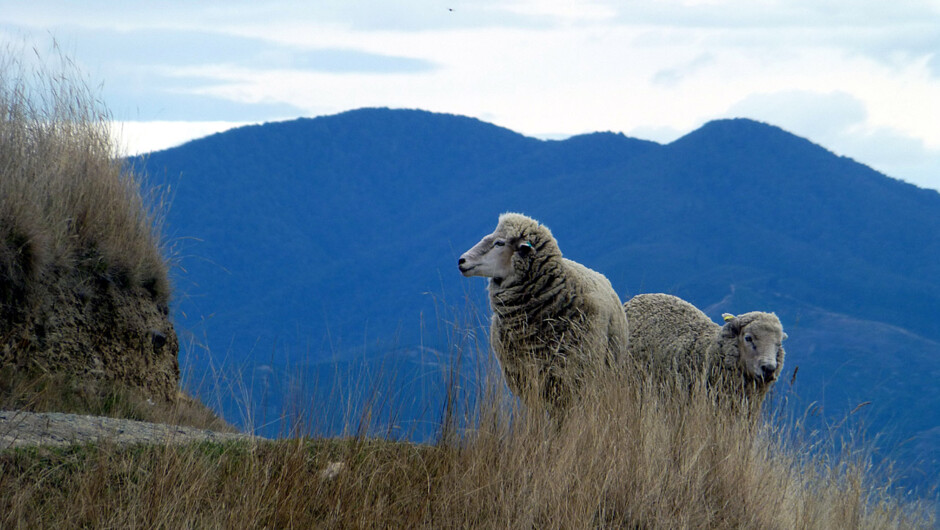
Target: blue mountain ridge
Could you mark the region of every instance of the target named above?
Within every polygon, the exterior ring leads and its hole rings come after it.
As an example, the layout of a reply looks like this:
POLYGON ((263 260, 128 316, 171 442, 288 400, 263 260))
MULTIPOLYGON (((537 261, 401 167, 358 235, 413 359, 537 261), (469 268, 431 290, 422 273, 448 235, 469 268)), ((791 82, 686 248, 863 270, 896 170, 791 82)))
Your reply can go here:
MULTIPOLYGON (((195 375, 220 359, 242 368, 247 379, 266 383, 263 415, 273 416, 297 400, 323 401, 312 385, 340 394, 373 379, 377 364, 388 363, 397 381, 395 419, 404 426, 417 420, 423 427, 402 427, 405 436, 426 437, 440 408, 440 385, 418 380, 411 372, 439 377, 453 352, 453 321, 470 318, 476 339, 485 336, 485 281, 460 277, 456 258, 494 228, 499 212, 519 210, 550 226, 566 256, 606 274, 623 300, 642 292, 669 292, 693 302, 718 322, 721 312, 776 311, 789 334, 787 374, 800 367, 793 386, 782 380, 776 393, 791 417, 818 410, 818 424, 837 423, 861 403, 870 402, 862 419, 871 432, 887 432, 883 450, 915 484, 940 474, 940 395, 933 388, 940 371, 940 195, 888 177, 776 127, 746 119, 716 120, 666 146, 613 133, 594 133, 557 141, 537 140, 472 118, 414 110, 363 109, 330 116, 244 127, 130 160, 173 195, 164 230, 181 264, 176 273, 175 319, 193 343, 180 356, 195 375)), ((241 421, 231 403, 222 410, 231 421, 241 421)))

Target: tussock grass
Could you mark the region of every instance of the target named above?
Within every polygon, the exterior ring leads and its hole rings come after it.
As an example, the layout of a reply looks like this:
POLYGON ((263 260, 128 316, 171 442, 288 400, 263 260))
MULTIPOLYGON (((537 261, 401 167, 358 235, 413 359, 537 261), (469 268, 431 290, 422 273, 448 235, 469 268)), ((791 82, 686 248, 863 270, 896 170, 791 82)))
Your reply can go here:
POLYGON ((847 451, 835 458, 793 445, 792 436, 733 413, 705 387, 693 388, 691 399, 662 391, 658 384, 641 377, 610 379, 585 396, 561 426, 541 414, 530 414, 505 394, 497 373, 491 372, 479 385, 487 389, 458 422, 462 427, 434 444, 414 444, 362 437, 334 439, 297 438, 277 441, 118 448, 106 444, 59 449, 19 449, 0 452, 0 526, 13 528, 60 525, 106 527, 231 527, 632 528, 928 528, 934 524, 929 505, 896 497, 879 484, 864 451, 847 451))
POLYGON ((163 211, 158 197, 145 197, 141 192, 140 177, 123 166, 109 132, 109 116, 72 64, 64 57, 55 67, 29 65, 22 54, 9 50, 0 53, 0 270, 2 303, 13 303, 16 293, 23 294, 39 279, 57 269, 82 268, 121 286, 144 287, 159 303, 167 304, 170 294, 166 261, 163 257, 157 212, 163 211))
MULTIPOLYGON (((12 47, 0 51, 0 371, 0 407, 20 406, 33 410, 122 413, 130 417, 150 416, 122 383, 144 380, 142 362, 122 363, 126 359, 141 361, 144 335, 157 332, 164 342, 148 347, 172 380, 176 357, 175 346, 162 346, 175 340, 170 323, 157 322, 168 314, 171 292, 166 254, 160 233, 164 208, 160 194, 146 195, 142 177, 125 166, 112 141, 109 116, 73 63, 59 52, 56 62, 12 47), (30 389, 37 391, 31 398, 25 395, 30 389)), ((163 401, 171 401, 172 390, 156 377, 148 390, 163 401)))

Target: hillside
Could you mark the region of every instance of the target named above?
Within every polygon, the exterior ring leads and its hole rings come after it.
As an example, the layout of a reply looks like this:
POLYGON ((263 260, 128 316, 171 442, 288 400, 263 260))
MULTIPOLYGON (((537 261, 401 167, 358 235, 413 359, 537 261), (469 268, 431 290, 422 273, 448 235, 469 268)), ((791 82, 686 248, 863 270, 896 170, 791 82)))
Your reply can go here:
MULTIPOLYGON (((515 407, 498 390, 476 404, 474 428, 426 445, 370 437, 254 439, 175 427, 51 415, 34 424, 16 415, 13 435, 20 441, 23 427, 43 437, 44 446, 0 449, 0 525, 4 528, 38 528, 80 525, 97 528, 161 527, 182 528, 248 527, 359 528, 714 528, 934 528, 936 505, 886 491, 864 448, 858 446, 833 458, 792 444, 776 429, 754 429, 699 385, 690 399, 663 392, 633 370, 627 377, 597 382, 596 391, 584 396, 583 413, 572 416, 561 428, 515 407), (72 440, 96 440, 53 447, 63 434, 72 440)), ((0 413, 0 438, 7 433, 0 413)))
MULTIPOLYGON (((712 122, 667 146, 603 132, 559 141, 540 141, 467 117, 403 110, 365 109, 332 116, 240 128, 136 160, 155 182, 169 185, 174 198, 165 230, 182 263, 176 278, 176 321, 200 347, 190 345, 180 360, 198 374, 210 356, 246 370, 241 375, 266 395, 260 417, 283 412, 286 402, 326 389, 335 394, 374 378, 379 367, 410 383, 398 396, 398 418, 406 435, 414 418, 431 421, 440 409, 437 381, 454 350, 447 345, 468 335, 452 322, 467 318, 467 305, 485 314, 484 282, 459 277, 455 258, 491 230, 502 211, 523 211, 550 226, 566 256, 607 274, 623 300, 641 292, 669 292, 688 299, 717 319, 723 311, 775 310, 789 333, 787 373, 800 369, 784 413, 799 418, 811 404, 822 409, 821 422, 836 423, 862 402, 872 402, 862 420, 873 432, 888 430, 883 452, 898 457, 915 482, 940 470, 940 449, 925 441, 940 424, 940 396, 932 390, 940 347, 940 195, 885 176, 770 125, 742 119, 712 122)), ((235 403, 228 403, 228 419, 238 421, 235 403)))

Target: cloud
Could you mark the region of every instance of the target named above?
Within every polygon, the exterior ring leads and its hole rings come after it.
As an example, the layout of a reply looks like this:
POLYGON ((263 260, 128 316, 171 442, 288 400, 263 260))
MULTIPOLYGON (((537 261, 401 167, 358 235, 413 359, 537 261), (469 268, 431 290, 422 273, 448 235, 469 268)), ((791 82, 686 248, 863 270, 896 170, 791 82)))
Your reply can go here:
POLYGON ((613 20, 617 15, 617 10, 615 6, 602 1, 586 0, 516 0, 512 2, 505 2, 494 5, 492 9, 521 15, 527 18, 553 20, 557 23, 564 23, 568 24, 582 22, 594 23, 613 20))
POLYGON ((237 33, 250 27, 319 26, 340 26, 349 30, 371 32, 380 31, 413 32, 443 29, 494 27, 529 27, 546 24, 547 19, 522 12, 513 12, 506 8, 515 5, 501 0, 401 0, 394 2, 353 2, 346 0, 319 0, 312 2, 273 0, 262 2, 251 0, 205 0, 198 2, 184 0, 126 3, 117 6, 110 0, 88 0, 78 3, 65 0, 36 0, 21 2, 0 0, 6 23, 37 27, 48 27, 66 23, 91 29, 117 29, 129 31, 147 29, 179 29, 202 30, 209 28, 218 33, 237 33))
POLYGON ((233 128, 251 124, 254 122, 238 122, 216 121, 205 122, 191 121, 120 121, 111 123, 111 132, 116 145, 119 149, 122 156, 131 156, 166 149, 180 145, 195 138, 199 138, 228 130, 233 128))
POLYGON ((699 48, 705 50, 717 47, 752 51, 759 50, 767 54, 782 54, 804 49, 822 49, 837 50, 846 56, 863 56, 894 68, 922 60, 940 50, 940 6, 935 2, 904 0, 897 2, 884 2, 880 0, 836 0, 821 2, 815 0, 759 1, 737 0, 661 0, 654 2, 616 2, 609 0, 618 12, 610 23, 647 28, 651 38, 658 34, 665 39, 693 39, 699 48))
POLYGON ((236 119, 246 121, 279 119, 301 115, 305 110, 285 102, 262 98, 227 98, 226 86, 246 77, 258 76, 271 71, 311 72, 338 75, 364 74, 379 75, 421 74, 434 71, 438 66, 425 59, 339 47, 311 47, 278 43, 273 40, 194 31, 148 29, 128 31, 104 30, 70 27, 55 27, 40 35, 30 34, 27 28, 13 28, 6 26, 4 33, 26 35, 29 46, 40 50, 41 55, 54 58, 53 46, 59 46, 68 56, 77 57, 82 71, 96 79, 103 79, 102 96, 117 118, 136 120, 178 120, 211 121, 236 119))
POLYGON ((777 28, 792 27, 803 28, 828 27, 882 28, 916 22, 920 23, 940 16, 940 9, 935 5, 918 0, 903 0, 887 3, 882 0, 829 0, 825 2, 810 0, 662 0, 651 2, 621 2, 617 0, 607 0, 607 5, 618 13, 617 19, 625 23, 648 25, 662 25, 671 27, 732 29, 737 28, 777 28))
MULTIPOLYGON (((936 52, 930 55, 927 65, 932 75, 936 77, 940 78, 940 52, 936 52)), ((940 49, 940 47, 937 48, 940 49)))
POLYGON ((434 70, 438 66, 424 59, 391 55, 358 49, 327 47, 312 48, 279 43, 274 38, 266 39, 207 32, 153 29, 126 31, 56 27, 48 30, 63 46, 86 60, 107 65, 129 65, 149 66, 160 65, 193 66, 226 64, 259 69, 294 69, 312 71, 342 73, 420 73, 434 70))
POLYGON ((678 85, 681 81, 697 71, 710 65, 715 62, 714 56, 710 53, 704 53, 685 63, 675 67, 661 70, 655 73, 651 81, 656 85, 671 87, 678 85))
POLYGON ((846 130, 864 123, 867 117, 865 105, 857 98, 845 92, 820 93, 794 90, 771 93, 752 94, 730 107, 726 113, 730 117, 740 116, 756 119, 777 125, 797 134, 811 133, 818 137, 832 137, 841 134, 846 130))
POLYGON ((306 114, 304 109, 287 103, 272 101, 239 101, 219 96, 211 92, 204 94, 192 92, 201 89, 197 87, 183 89, 177 92, 158 87, 148 88, 139 88, 118 83, 105 82, 102 88, 102 95, 114 117, 121 120, 147 121, 151 120, 168 121, 186 120, 198 122, 211 121, 227 121, 234 117, 241 121, 249 122, 275 120, 301 116, 306 114))

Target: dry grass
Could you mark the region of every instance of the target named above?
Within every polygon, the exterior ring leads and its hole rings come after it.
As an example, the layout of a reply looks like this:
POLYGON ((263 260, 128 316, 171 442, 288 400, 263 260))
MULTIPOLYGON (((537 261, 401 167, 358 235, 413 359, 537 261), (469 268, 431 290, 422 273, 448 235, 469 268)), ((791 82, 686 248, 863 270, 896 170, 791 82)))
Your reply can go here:
POLYGON ((121 286, 143 287, 159 302, 167 304, 170 294, 166 262, 162 253, 156 212, 162 211, 159 202, 141 195, 140 177, 123 167, 108 130, 108 116, 75 69, 66 59, 53 68, 27 65, 23 55, 9 51, 0 55, 0 270, 2 303, 9 303, 38 279, 56 269, 82 268, 121 286))
POLYGON ((8 368, 0 370, 0 410, 17 410, 35 412, 58 412, 129 419, 148 422, 187 426, 223 432, 238 432, 234 427, 222 419, 206 405, 181 391, 174 402, 151 401, 141 395, 140 391, 113 382, 91 385, 77 377, 60 374, 21 374, 8 368))
MULTIPOLYGON (((160 234, 162 203, 159 196, 145 197, 140 176, 123 166, 109 131, 109 117, 71 61, 60 55, 55 65, 34 54, 12 49, 0 50, 0 406, 72 412, 99 413, 143 419, 160 418, 132 393, 106 381, 99 389, 60 369, 78 352, 93 348, 92 344, 77 345, 73 337, 83 325, 79 317, 99 309, 101 284, 149 301, 166 314, 171 293, 167 264, 160 234), (75 297, 61 297, 64 291, 75 297)), ((199 413, 183 414, 198 422, 199 413)))
POLYGON ((107 445, 54 449, 7 450, 0 455, 0 527, 90 526, 95 527, 233 527, 622 528, 928 528, 934 524, 927 505, 895 497, 873 482, 874 473, 862 452, 833 459, 784 441, 791 438, 730 413, 706 388, 695 389, 692 400, 672 397, 647 380, 611 380, 586 397, 562 426, 515 407, 493 375, 483 384, 485 397, 468 411, 470 423, 448 440, 427 446, 359 437, 325 440, 307 438, 258 443, 199 444, 179 447, 167 444, 123 449, 107 445), (333 479, 323 474, 336 461, 344 465, 333 479))

